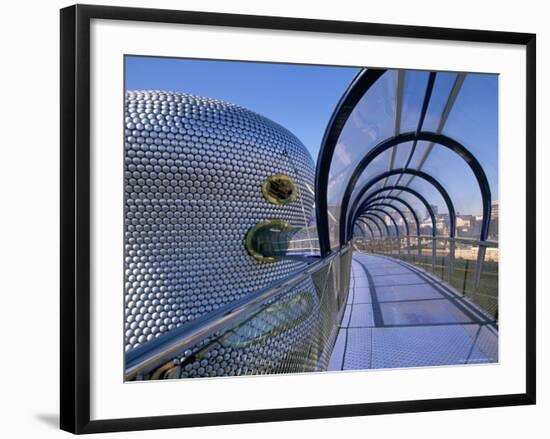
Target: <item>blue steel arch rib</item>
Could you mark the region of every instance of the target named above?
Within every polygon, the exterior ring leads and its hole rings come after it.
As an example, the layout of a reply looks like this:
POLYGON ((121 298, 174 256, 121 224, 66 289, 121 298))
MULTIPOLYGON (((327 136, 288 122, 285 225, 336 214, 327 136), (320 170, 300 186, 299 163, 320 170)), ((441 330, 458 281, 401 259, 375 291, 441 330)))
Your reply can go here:
MULTIPOLYGON (((407 218, 399 208, 392 204, 386 202, 382 199, 374 199, 376 200, 371 200, 366 208, 367 209, 380 206, 380 208, 384 207, 393 209, 395 211, 400 215, 404 223, 405 227, 405 231, 406 245, 407 252, 410 256, 410 230, 407 218)), ((417 227, 417 235, 419 238, 420 234, 419 227, 417 227)), ((401 236, 398 232, 398 239, 401 240, 401 236)), ((394 223, 397 228, 397 224, 394 220, 394 223)), ((400 253, 400 246, 399 244, 398 249, 400 253)))
MULTIPOLYGON (((427 84, 423 102, 417 126, 416 133, 421 132, 423 127, 424 122, 434 87, 437 74, 436 72, 430 72, 429 78, 427 84)), ((406 162, 404 168, 408 168, 411 162, 417 147, 418 140, 415 140, 413 143, 406 162)), ((399 184, 404 173, 401 173, 394 184, 399 184)))
POLYGON ((337 105, 326 128, 321 145, 316 167, 315 182, 315 191, 316 221, 317 225, 321 256, 325 257, 331 252, 329 233, 328 208, 327 191, 330 169, 335 148, 339 137, 345 124, 356 105, 373 84, 387 71, 383 69, 362 69, 355 77, 344 93, 337 105))
MULTIPOLYGON (((357 227, 357 229, 361 231, 363 237, 365 237, 367 236, 367 232, 366 232, 365 228, 361 227, 361 224, 365 224, 363 223, 356 222, 355 227, 357 227)), ((372 238, 374 239, 374 238, 371 233, 372 238)))
POLYGON ((390 220, 394 226, 396 233, 396 237, 398 237, 401 235, 399 231, 399 228, 396 221, 395 220, 388 212, 382 209, 374 207, 375 206, 370 206, 366 208, 365 213, 376 212, 380 212, 390 218, 390 220))
POLYGON ((415 222, 417 233, 418 236, 420 233, 420 223, 417 215, 415 210, 413 208, 408 202, 397 196, 389 195, 385 195, 382 197, 375 198, 370 200, 369 203, 372 203, 381 201, 383 202, 388 199, 399 202, 405 206, 410 211, 413 216, 415 222))
MULTIPOLYGON (((426 173, 415 169, 404 168, 402 169, 395 169, 379 174, 368 181, 360 190, 354 200, 349 210, 350 214, 347 218, 348 224, 345 224, 347 231, 351 225, 351 220, 363 195, 378 182, 390 176, 397 175, 403 175, 408 174, 413 175, 426 181, 436 188, 443 198, 449 213, 450 227, 449 236, 454 239, 455 235, 456 225, 456 215, 454 205, 446 189, 441 185, 437 179, 426 173)), ((349 239, 349 235, 346 231, 346 238, 349 239)))
POLYGON ((383 141, 369 151, 361 160, 354 170, 347 184, 341 203, 340 226, 340 245, 343 246, 346 241, 346 229, 349 201, 355 187, 360 176, 366 167, 379 155, 388 149, 402 143, 418 140, 431 142, 446 147, 461 157, 469 166, 472 170, 478 183, 482 197, 483 209, 483 216, 480 237, 480 241, 485 241, 488 233, 491 213, 491 193, 489 184, 485 173, 480 163, 471 152, 460 143, 453 139, 445 135, 432 132, 406 132, 383 141))
POLYGON ((374 217, 375 218, 382 223, 386 232, 385 235, 382 232, 382 228, 378 227, 381 233, 381 237, 385 236, 387 237, 391 237, 391 236, 388 225, 385 222, 383 218, 379 215, 373 212, 369 212, 371 213, 364 213, 361 217, 371 219, 375 224, 378 221, 374 221, 374 217))
POLYGON ((369 230, 373 239, 375 239, 375 236, 373 231, 369 224, 364 221, 361 221, 361 223, 363 223, 369 230))
POLYGON ((383 202, 373 203, 372 202, 366 207, 385 207, 390 208, 397 212, 398 214, 402 219, 404 223, 406 232, 406 235, 410 235, 410 230, 409 226, 408 221, 402 211, 397 207, 392 204, 383 202))
POLYGON ((364 223, 370 229, 374 239, 374 234, 372 229, 368 223, 367 224, 366 220, 369 220, 375 225, 379 232, 379 237, 382 237, 383 235, 382 230, 377 222, 372 219, 373 218, 367 217, 362 217, 364 218, 359 218, 358 221, 360 221, 364 223))
POLYGON ((361 205, 357 211, 353 220, 352 223, 356 221, 360 217, 367 206, 369 202, 374 196, 386 191, 397 190, 401 190, 410 193, 421 201, 423 205, 424 205, 430 216, 432 224, 432 236, 435 237, 436 235, 436 221, 435 216, 433 210, 425 198, 421 194, 414 190, 408 187, 404 186, 396 185, 381 188, 372 192, 368 197, 361 205))

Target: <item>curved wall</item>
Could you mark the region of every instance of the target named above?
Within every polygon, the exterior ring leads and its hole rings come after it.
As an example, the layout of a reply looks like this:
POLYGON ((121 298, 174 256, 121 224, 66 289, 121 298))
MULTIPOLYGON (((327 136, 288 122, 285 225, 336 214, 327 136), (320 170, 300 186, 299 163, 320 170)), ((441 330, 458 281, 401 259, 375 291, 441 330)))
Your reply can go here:
POLYGON ((219 307, 242 298, 303 267, 305 263, 295 260, 257 261, 247 253, 244 242, 248 230, 259 222, 274 219, 283 219, 296 228, 305 227, 312 213, 313 201, 314 164, 307 150, 293 134, 271 120, 238 106, 215 100, 184 94, 160 91, 131 91, 126 93, 125 146, 125 250, 126 350, 133 349, 164 333, 204 315, 219 307), (268 202, 261 192, 261 181, 274 174, 290 175, 298 185, 298 197, 292 204, 276 205, 268 202))

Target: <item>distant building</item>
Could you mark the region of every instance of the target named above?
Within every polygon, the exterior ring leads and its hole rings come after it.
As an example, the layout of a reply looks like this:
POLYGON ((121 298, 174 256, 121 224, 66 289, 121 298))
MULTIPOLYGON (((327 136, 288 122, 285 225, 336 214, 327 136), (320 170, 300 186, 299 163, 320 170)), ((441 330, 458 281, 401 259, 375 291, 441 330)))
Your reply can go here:
POLYGON ((491 204, 491 219, 498 219, 499 215, 499 202, 497 201, 493 201, 491 204))
POLYGON ((461 237, 476 237, 477 225, 477 221, 475 215, 457 215, 456 219, 456 223, 457 235, 461 237))
POLYGON ((488 239, 491 240, 498 240, 498 231, 499 209, 499 204, 498 200, 491 203, 491 219, 489 228, 488 239))

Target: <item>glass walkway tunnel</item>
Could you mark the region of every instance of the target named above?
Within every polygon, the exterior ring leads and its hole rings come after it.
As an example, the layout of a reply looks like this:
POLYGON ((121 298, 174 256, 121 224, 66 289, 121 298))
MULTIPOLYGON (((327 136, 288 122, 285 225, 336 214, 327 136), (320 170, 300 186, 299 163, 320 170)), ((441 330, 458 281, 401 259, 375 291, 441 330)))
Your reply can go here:
MULTIPOLYGON (((253 157, 255 167, 262 170, 261 179, 245 169, 224 174, 226 187, 239 190, 237 178, 250 178, 243 195, 256 198, 250 212, 225 206, 220 209, 239 218, 227 257, 237 258, 240 265, 230 268, 237 286, 220 278, 221 257, 215 258, 207 278, 212 280, 212 294, 197 276, 200 267, 196 262, 189 268, 201 296, 190 290, 182 299, 174 288, 170 305, 174 316, 163 330, 135 338, 132 328, 155 326, 131 316, 128 333, 134 344, 127 344, 126 380, 138 380, 305 372, 332 370, 426 366, 498 362, 498 169, 497 84, 495 75, 463 73, 365 69, 359 71, 337 104, 325 132, 314 172, 292 135, 261 119, 261 131, 283 145, 253 157), (193 314, 178 319, 178 304, 191 297, 193 314), (248 281, 246 293, 227 295, 248 281)), ((240 111, 227 120, 246 119, 239 127, 249 127, 256 117, 240 111)), ((233 159, 225 154, 208 169, 214 169, 233 159)), ((197 209, 205 202, 192 200, 185 206, 197 209)), ((261 138, 254 132, 246 147, 261 138)), ((179 277, 170 283, 179 286, 182 267, 178 268, 179 277)))
POLYGON ((366 69, 358 73, 341 99, 324 136, 316 173, 316 209, 321 256, 328 256, 351 244, 354 250, 350 293, 329 369, 362 369, 374 367, 398 367, 497 361, 498 277, 498 207, 496 89, 490 85, 496 79, 482 74, 366 69))

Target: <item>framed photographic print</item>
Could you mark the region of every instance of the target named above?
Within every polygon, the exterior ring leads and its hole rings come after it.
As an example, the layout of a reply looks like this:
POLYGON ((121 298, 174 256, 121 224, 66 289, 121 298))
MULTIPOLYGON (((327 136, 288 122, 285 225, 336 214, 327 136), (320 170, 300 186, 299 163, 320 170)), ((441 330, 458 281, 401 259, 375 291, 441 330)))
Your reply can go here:
POLYGON ((61 429, 84 433, 500 406, 535 404, 535 35, 503 32, 178 11, 77 5, 61 10, 61 429))

